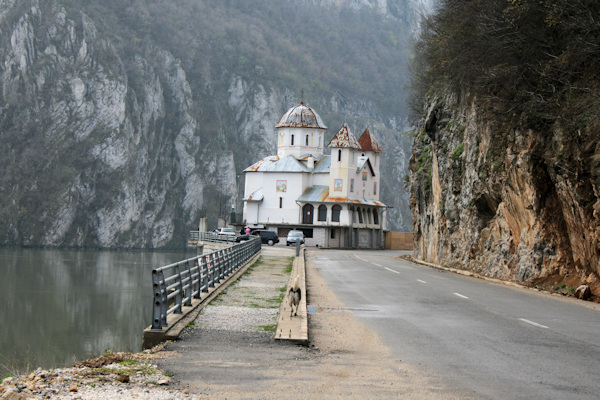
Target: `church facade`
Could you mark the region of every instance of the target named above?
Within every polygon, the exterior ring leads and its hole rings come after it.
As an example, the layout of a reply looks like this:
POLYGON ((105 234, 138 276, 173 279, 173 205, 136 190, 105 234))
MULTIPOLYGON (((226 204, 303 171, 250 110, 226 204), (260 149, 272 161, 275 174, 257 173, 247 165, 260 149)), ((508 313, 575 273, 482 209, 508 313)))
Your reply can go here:
POLYGON ((386 207, 379 199, 380 189, 380 160, 382 149, 367 127, 358 140, 345 123, 327 145, 331 154, 324 154, 324 136, 327 128, 318 114, 308 106, 301 103, 286 112, 275 128, 277 136, 277 155, 267 157, 245 169, 245 185, 243 217, 245 225, 275 231, 283 242, 289 231, 295 229, 304 231, 306 245, 330 248, 384 248, 385 213, 386 207))

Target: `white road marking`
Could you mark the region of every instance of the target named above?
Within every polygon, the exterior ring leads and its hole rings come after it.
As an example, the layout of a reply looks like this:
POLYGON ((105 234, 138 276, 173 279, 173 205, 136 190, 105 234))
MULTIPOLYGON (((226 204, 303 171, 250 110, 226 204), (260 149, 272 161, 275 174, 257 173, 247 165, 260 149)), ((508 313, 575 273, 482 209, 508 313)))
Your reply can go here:
POLYGON ((372 262, 372 264, 376 266, 381 267, 382 265, 375 263, 372 262))
POLYGON ((528 324, 541 328, 547 329, 550 327, 543 325, 539 324, 535 322, 522 318, 520 318, 518 319, 528 324))
POLYGON ((354 255, 355 257, 363 261, 367 261, 365 260, 359 256, 358 255, 354 255))
POLYGON ((428 282, 418 279, 417 281, 421 283, 425 283, 424 284, 428 282))
POLYGON ((385 269, 389 271, 394 273, 399 274, 399 272, 386 267, 384 267, 385 269))
POLYGON ((452 293, 455 295, 462 298, 467 299, 468 299, 468 297, 458 293, 452 293))

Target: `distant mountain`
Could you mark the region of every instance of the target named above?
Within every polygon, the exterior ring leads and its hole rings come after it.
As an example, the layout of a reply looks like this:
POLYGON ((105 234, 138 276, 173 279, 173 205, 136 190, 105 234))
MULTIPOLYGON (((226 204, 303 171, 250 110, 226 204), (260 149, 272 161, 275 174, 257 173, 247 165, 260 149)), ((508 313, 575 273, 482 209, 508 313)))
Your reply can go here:
POLYGON ((257 160, 275 152, 274 126, 286 109, 298 103, 303 89, 305 102, 321 114, 332 137, 345 120, 358 133, 368 125, 385 149, 382 188, 382 200, 394 208, 388 211, 389 226, 397 230, 409 230, 412 225, 404 183, 411 140, 400 133, 406 129, 405 89, 408 81, 407 61, 420 12, 430 7, 429 1, 383 1, 375 2, 310 1, 180 0, 174 3, 157 0, 108 0, 100 2, 71 0, 0 0, 0 71, 2 95, 0 99, 0 245, 116 247, 181 247, 201 215, 209 216, 209 225, 214 226, 218 215, 229 215, 232 207, 241 212, 242 170, 257 160))

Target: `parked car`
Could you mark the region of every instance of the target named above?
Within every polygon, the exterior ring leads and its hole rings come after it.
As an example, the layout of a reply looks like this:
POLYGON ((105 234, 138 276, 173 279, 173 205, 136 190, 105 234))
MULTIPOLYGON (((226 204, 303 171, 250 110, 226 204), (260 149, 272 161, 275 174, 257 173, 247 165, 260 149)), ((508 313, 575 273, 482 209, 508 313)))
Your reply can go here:
POLYGON ((272 231, 264 230, 256 230, 252 232, 251 231, 251 235, 259 236, 260 237, 263 244, 267 244, 271 246, 272 246, 276 243, 279 243, 279 239, 276 233, 272 231))
POLYGON ((234 241, 238 242, 250 240, 250 235, 242 234, 236 236, 236 240, 234 241))
POLYGON ((286 240, 286 246, 295 245, 297 241, 301 244, 305 243, 304 235, 302 231, 297 230, 293 230, 288 233, 286 240))
POLYGON ((228 228, 224 227, 226 228, 218 228, 217 230, 217 234, 219 235, 236 236, 236 234, 233 228, 228 228))

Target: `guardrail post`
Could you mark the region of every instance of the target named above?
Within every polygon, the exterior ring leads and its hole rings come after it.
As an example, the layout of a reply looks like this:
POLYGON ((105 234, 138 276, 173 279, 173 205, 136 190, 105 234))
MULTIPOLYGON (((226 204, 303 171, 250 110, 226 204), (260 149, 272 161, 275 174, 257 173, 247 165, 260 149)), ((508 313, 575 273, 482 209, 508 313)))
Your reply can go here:
MULTIPOLYGON (((197 280, 195 280, 196 284, 192 286, 192 292, 194 295, 193 297, 196 299, 201 299, 202 283, 201 271, 200 264, 200 257, 195 257, 193 261, 192 275, 198 274, 197 280)), ((192 277, 193 283, 194 281, 192 277)))
MULTIPOLYGON (((163 295, 163 290, 160 279, 159 272, 153 269, 152 274, 153 287, 154 291, 153 307, 152 330, 160 330, 162 327, 162 318, 161 313, 163 309, 164 298, 163 295)), ((164 307, 165 313, 166 315, 166 307, 164 307)))
POLYGON ((219 250, 217 250, 217 251, 213 253, 214 265, 214 269, 213 271, 215 284, 218 284, 220 281, 220 275, 219 271, 220 267, 220 261, 219 250))
POLYGON ((230 248, 226 248, 224 249, 223 250, 223 278, 225 278, 229 273, 229 254, 230 248))
POLYGON ((224 249, 221 249, 219 252, 219 280, 223 280, 224 278, 224 273, 225 257, 225 253, 224 249))
POLYGON ((175 298, 175 303, 177 307, 174 312, 176 314, 181 314, 182 312, 183 287, 179 263, 175 267, 175 274, 177 277, 177 292, 175 298))
POLYGON ((208 287, 215 287, 215 272, 214 274, 215 267, 213 259, 213 254, 215 253, 210 253, 206 255, 206 275, 208 278, 208 287))
POLYGON ((239 262, 239 252, 240 248, 244 245, 241 243, 240 244, 234 247, 233 250, 233 270, 235 270, 238 268, 239 262))
POLYGON ((185 299, 185 303, 183 305, 187 306, 191 306, 192 304, 193 288, 193 279, 190 264, 191 260, 189 260, 185 262, 185 270, 187 277, 187 283, 184 287, 184 294, 183 298, 185 299))
POLYGON ((224 275, 225 259, 225 252, 222 248, 219 253, 220 257, 219 262, 219 279, 220 281, 224 279, 225 273, 224 275))
POLYGON ((167 326, 167 300, 166 285, 163 271, 159 269, 160 270, 153 270, 153 284, 155 292, 153 310, 153 316, 152 329, 156 329, 160 330, 163 326, 167 326))
POLYGON ((199 260, 201 264, 200 271, 202 281, 201 287, 203 292, 208 292, 209 290, 209 285, 208 268, 207 257, 205 256, 201 256, 199 260), (202 278, 203 275, 204 278, 202 278))

